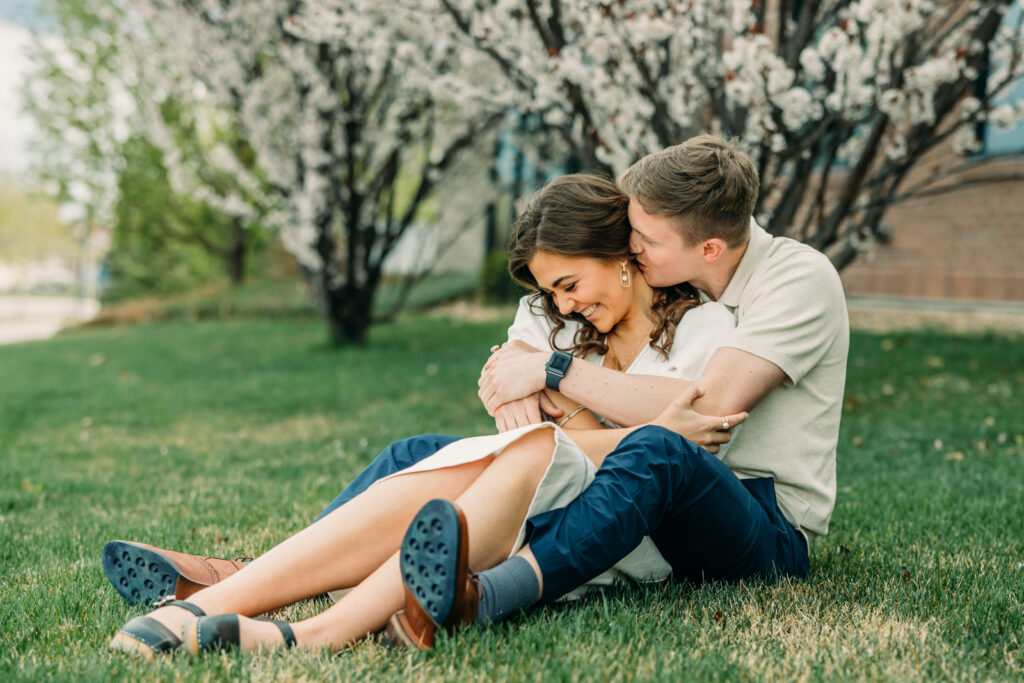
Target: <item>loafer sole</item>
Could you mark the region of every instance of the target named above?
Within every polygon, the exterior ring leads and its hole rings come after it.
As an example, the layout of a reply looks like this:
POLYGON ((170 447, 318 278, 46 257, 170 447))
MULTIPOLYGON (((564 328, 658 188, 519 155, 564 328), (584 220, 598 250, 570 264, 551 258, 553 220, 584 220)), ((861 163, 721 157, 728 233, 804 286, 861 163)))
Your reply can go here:
POLYGON ((414 517, 402 542, 400 564, 404 583, 426 613, 436 625, 444 624, 451 614, 457 594, 458 564, 460 553, 460 522, 458 510, 450 501, 437 499, 429 502, 414 517))
POLYGON ((102 565, 104 573, 117 592, 130 604, 144 603, 151 604, 174 592, 179 575, 178 569, 173 563, 160 553, 127 541, 111 541, 104 546, 102 553, 102 565))

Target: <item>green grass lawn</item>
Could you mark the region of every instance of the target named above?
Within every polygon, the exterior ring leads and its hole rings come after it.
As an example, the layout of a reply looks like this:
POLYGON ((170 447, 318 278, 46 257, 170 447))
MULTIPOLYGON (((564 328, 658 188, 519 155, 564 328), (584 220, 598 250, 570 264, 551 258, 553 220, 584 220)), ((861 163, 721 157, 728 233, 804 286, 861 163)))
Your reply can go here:
MULTIPOLYGON (((839 455, 839 497, 830 534, 811 548, 811 574, 806 581, 617 589, 443 642, 430 654, 396 655, 374 640, 339 657, 306 653, 167 657, 152 666, 107 651, 107 641, 122 623, 142 610, 126 606, 106 582, 99 563, 102 543, 120 537, 229 557, 258 554, 310 520, 377 451, 397 438, 423 432, 478 434, 493 427, 474 396, 477 373, 490 345, 503 338, 507 322, 463 323, 417 315, 374 329, 368 348, 328 350, 321 321, 310 318, 184 322, 88 329, 46 342, 0 348, 0 679, 435 679, 790 679, 1019 679, 1024 673, 1024 346, 1021 338, 951 337, 934 334, 854 335, 839 455)), ((317 606, 308 602, 285 610, 289 619, 309 615, 317 606)))

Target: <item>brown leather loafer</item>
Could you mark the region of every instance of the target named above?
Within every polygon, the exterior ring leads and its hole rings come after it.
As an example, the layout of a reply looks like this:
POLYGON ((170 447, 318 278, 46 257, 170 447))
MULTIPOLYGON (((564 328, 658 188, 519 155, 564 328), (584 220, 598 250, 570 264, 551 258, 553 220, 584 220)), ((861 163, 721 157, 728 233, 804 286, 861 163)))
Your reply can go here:
POLYGON ((455 504, 445 500, 437 499, 427 503, 413 519, 403 540, 400 552, 400 562, 405 590, 405 607, 390 618, 386 628, 386 638, 398 649, 428 649, 433 647, 436 633, 441 628, 449 634, 461 625, 475 623, 479 602, 479 592, 475 576, 468 570, 468 530, 464 514, 455 504))
POLYGON ((170 594, 178 599, 183 600, 205 587, 220 581, 241 569, 249 558, 225 559, 192 555, 158 548, 147 544, 120 540, 107 543, 102 550, 102 564, 104 572, 111 584, 129 604, 155 602, 170 594))

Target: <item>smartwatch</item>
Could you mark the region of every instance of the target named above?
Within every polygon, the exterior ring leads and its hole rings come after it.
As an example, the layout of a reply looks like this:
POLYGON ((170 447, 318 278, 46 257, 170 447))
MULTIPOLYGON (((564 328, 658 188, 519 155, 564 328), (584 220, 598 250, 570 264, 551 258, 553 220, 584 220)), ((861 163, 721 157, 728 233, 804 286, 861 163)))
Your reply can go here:
POLYGON ((546 387, 554 391, 558 390, 560 382, 567 372, 573 359, 572 355, 564 351, 554 351, 551 355, 545 367, 546 376, 545 383, 546 387))

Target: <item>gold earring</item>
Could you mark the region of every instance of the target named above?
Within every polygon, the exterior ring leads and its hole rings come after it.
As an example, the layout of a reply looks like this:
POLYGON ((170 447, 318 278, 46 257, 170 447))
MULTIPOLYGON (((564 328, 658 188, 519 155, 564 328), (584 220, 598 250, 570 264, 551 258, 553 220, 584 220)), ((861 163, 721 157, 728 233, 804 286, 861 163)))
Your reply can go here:
POLYGON ((627 266, 628 261, 622 261, 620 264, 619 274, 620 280, 620 286, 623 288, 630 288, 632 283, 631 278, 631 274, 627 266))

